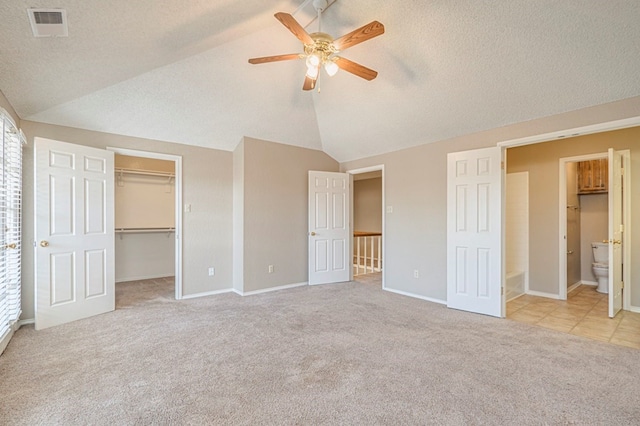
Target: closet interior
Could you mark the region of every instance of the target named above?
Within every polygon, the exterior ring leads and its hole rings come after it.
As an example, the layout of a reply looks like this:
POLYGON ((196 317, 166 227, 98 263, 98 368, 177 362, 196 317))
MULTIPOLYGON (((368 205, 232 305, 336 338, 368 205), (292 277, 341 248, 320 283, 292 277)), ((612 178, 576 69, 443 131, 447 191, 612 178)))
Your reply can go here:
POLYGON ((171 161, 115 154, 115 268, 116 282, 121 282, 175 276, 175 163, 171 161))

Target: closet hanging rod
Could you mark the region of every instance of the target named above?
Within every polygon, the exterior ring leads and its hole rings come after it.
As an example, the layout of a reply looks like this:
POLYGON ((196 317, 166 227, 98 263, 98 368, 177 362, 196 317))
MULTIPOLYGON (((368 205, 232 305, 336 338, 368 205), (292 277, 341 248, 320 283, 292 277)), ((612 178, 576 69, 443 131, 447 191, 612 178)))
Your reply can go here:
POLYGON ((164 228, 116 228, 115 231, 117 233, 159 233, 174 232, 176 228, 170 227, 164 228))
POLYGON ((122 173, 130 174, 147 175, 152 176, 175 177, 175 173, 173 172, 154 171, 148 170, 135 169, 119 168, 114 168, 116 173, 124 174, 122 173))

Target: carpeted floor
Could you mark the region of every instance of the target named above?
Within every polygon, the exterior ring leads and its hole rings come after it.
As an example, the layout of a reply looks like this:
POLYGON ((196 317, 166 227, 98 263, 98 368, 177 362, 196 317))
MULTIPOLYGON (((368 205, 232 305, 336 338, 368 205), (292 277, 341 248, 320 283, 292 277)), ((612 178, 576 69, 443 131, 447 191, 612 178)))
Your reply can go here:
POLYGON ((37 332, 30 326, 19 330, 0 359, 0 424, 22 425, 49 424, 79 425, 174 424, 386 424, 395 425, 454 424, 533 424, 640 424, 640 351, 505 320, 451 310, 443 306, 382 291, 378 286, 354 283, 304 287, 246 297, 230 294, 180 301, 173 300, 173 286, 167 280, 117 284, 117 308, 115 312, 37 332))

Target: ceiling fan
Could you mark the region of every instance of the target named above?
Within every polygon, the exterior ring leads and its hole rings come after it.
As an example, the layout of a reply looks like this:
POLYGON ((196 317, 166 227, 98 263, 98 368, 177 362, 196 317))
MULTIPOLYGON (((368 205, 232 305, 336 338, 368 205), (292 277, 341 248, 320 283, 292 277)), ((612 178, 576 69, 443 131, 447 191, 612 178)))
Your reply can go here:
POLYGON ((327 0, 313 0, 313 5, 318 13, 318 31, 310 34, 295 19, 292 15, 281 12, 275 14, 276 18, 303 43, 305 53, 280 55, 248 59, 250 64, 255 64, 300 59, 306 59, 307 70, 302 90, 314 90, 319 74, 320 67, 323 67, 329 76, 335 75, 339 68, 367 80, 374 80, 378 72, 337 55, 341 51, 380 35, 384 33, 384 27, 382 23, 374 21, 334 40, 329 34, 321 32, 321 14, 327 7, 327 0))

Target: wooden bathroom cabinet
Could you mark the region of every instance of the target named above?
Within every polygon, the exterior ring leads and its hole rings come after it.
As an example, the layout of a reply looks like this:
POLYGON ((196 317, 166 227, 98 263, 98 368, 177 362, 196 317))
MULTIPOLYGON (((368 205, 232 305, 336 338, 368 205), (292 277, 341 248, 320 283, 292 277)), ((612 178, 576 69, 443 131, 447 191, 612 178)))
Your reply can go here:
POLYGON ((608 159, 597 159, 595 160, 583 161, 578 163, 577 171, 578 175, 578 194, 606 193, 608 190, 608 159))

